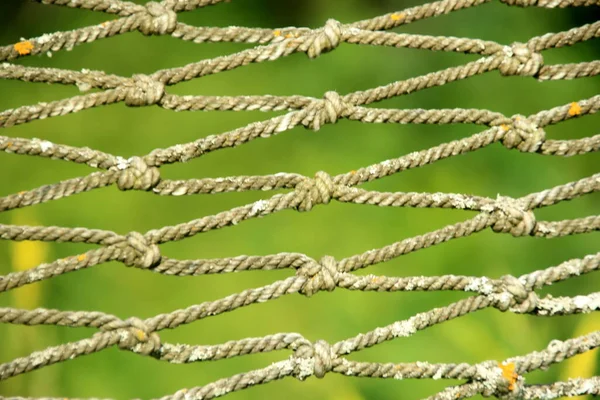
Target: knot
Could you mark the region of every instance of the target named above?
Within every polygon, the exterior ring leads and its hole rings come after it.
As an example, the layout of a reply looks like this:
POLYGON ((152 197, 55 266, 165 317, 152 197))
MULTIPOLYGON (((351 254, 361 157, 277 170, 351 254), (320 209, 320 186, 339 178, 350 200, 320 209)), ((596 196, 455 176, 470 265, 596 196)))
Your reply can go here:
POLYGON ((126 320, 124 326, 119 327, 119 329, 123 329, 118 344, 120 349, 130 350, 137 353, 148 355, 160 349, 161 343, 159 335, 155 332, 151 331, 145 323, 141 319, 133 317, 126 320))
POLYGON ((495 307, 502 311, 506 311, 510 309, 517 312, 526 313, 534 310, 537 306, 539 298, 536 293, 530 290, 517 278, 507 274, 500 279, 500 284, 496 287, 495 302, 495 307))
POLYGON ((135 266, 141 268, 149 268, 158 264, 161 260, 161 256, 160 251, 157 245, 149 243, 145 236, 137 232, 132 232, 126 235, 125 248, 130 250, 124 254, 123 262, 129 266, 135 266))
POLYGON ((168 4, 151 1, 145 4, 146 10, 140 18, 138 30, 145 35, 159 35, 170 34, 174 32, 177 26, 177 13, 168 4))
POLYGON ((342 35, 342 25, 340 22, 333 19, 329 19, 324 26, 314 37, 313 41, 308 48, 307 53, 310 58, 317 58, 322 52, 327 52, 335 48, 339 45, 342 35))
POLYGON ((335 356, 332 351, 331 347, 326 341, 322 340, 318 340, 313 346, 314 366, 314 373, 317 378, 323 378, 326 373, 332 370, 332 360, 335 356))
POLYGON ((318 131, 322 125, 329 123, 334 124, 338 118, 343 116, 351 106, 345 103, 338 93, 334 91, 329 91, 325 93, 323 100, 317 100, 307 108, 308 113, 301 123, 306 127, 318 131))
MULTIPOLYGON (((133 189, 140 190, 150 190, 158 184, 160 180, 160 173, 157 167, 149 167, 141 157, 131 157, 124 166, 125 168, 121 172, 116 184, 120 190, 129 190, 133 189)), ((121 168, 117 165, 117 169, 121 168)))
POLYGON ((295 187, 295 191, 300 201, 296 207, 298 211, 310 211, 315 204, 328 204, 334 194, 335 186, 330 175, 323 171, 319 171, 315 175, 314 179, 307 178, 301 182, 295 187))
POLYGON ((531 211, 523 208, 517 200, 507 197, 498 196, 494 209, 497 219, 491 228, 496 232, 503 233, 510 233, 515 237, 532 235, 534 233, 536 226, 536 221, 534 213, 531 211))
POLYGON ((516 43, 509 47, 507 45, 504 49, 504 59, 499 66, 499 69, 502 75, 508 75, 533 76, 537 75, 543 65, 543 58, 541 54, 530 49, 526 44, 520 43, 516 43))
POLYGON ((164 83, 155 80, 149 76, 141 74, 135 74, 132 78, 130 83, 125 86, 126 91, 124 101, 127 106, 136 107, 153 105, 158 103, 162 98, 164 94, 164 83))
POLYGON ((340 276, 337 266, 336 260, 330 256, 323 256, 319 263, 312 263, 303 267, 298 270, 298 275, 308 278, 304 285, 302 287, 299 292, 309 297, 321 290, 333 291, 337 286, 340 276))
POLYGON ((296 375, 301 380, 305 377, 314 374, 318 378, 323 378, 327 372, 330 372, 333 368, 333 361, 336 357, 336 355, 333 351, 331 346, 325 340, 319 340, 312 345, 309 343, 299 347, 295 354, 296 362, 300 367, 296 375), (306 371, 306 366, 303 361, 307 359, 313 361, 312 371, 306 371))
POLYGON ((541 147, 545 140, 545 131, 532 122, 524 116, 520 115, 516 115, 512 117, 512 126, 503 125, 502 128, 506 131, 502 140, 503 145, 509 149, 516 148, 524 152, 537 152, 541 147))

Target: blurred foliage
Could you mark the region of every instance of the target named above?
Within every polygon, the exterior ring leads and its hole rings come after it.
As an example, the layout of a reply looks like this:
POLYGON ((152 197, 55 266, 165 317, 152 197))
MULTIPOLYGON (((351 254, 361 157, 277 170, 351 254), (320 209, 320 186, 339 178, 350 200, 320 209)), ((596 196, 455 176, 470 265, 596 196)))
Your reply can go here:
MULTIPOLYGON (((342 258, 441 227, 473 215, 465 211, 368 207, 334 202, 303 214, 290 210, 160 247, 164 255, 181 259, 301 252, 316 258, 326 254, 342 258)), ((294 172, 311 176, 320 169, 337 174, 482 131, 475 126, 368 125, 343 120, 316 133, 299 127, 267 140, 260 139, 237 148, 218 151, 192 161, 162 168, 163 177, 175 179, 294 172)), ((337 341, 464 297, 465 293, 363 293, 338 290, 306 298, 298 294, 217 316, 160 334, 164 341, 205 344, 281 332, 299 332, 311 340, 337 341)), ((200 95, 297 94, 320 97, 329 89, 345 93, 385 84, 467 62, 478 56, 343 44, 334 51, 311 61, 304 53, 205 77, 168 88, 171 93, 200 95)), ((180 277, 161 276, 111 263, 0 294, 0 306, 18 306, 29 295, 27 306, 79 310, 101 310, 125 318, 132 316, 146 317, 221 297, 289 276, 293 271, 252 272, 220 276, 180 277)), ((0 384, 0 395, 133 398, 161 396, 265 365, 288 357, 284 352, 248 356, 210 363, 174 365, 111 349, 12 378, 0 384)), ((352 359, 385 362, 475 362, 509 357, 544 348, 552 339, 565 339, 598 328, 598 315, 540 318, 485 310, 352 355, 352 359)), ((134 109, 118 104, 10 128, 3 135, 45 139, 58 143, 88 147, 127 157, 229 130, 275 115, 256 112, 173 112, 154 107, 134 109)), ((556 158, 510 151, 497 144, 479 151, 392 176, 363 187, 387 191, 427 191, 520 196, 598 173, 600 154, 556 158)), ((162 197, 140 192, 121 192, 112 187, 1 214, 0 223, 72 226, 142 232, 212 214, 272 195, 260 192, 176 197, 162 197)), ((598 251, 599 233, 554 239, 518 238, 487 231, 368 268, 368 272, 393 276, 463 274, 497 277, 507 274, 519 275, 598 251)), ((380 107, 413 108, 478 107, 511 114, 528 114, 596 95, 600 87, 600 76, 572 81, 543 82, 521 77, 506 78, 495 72, 385 101, 380 107)), ((252 45, 218 43, 196 44, 169 37, 148 37, 131 33, 56 53, 19 60, 18 64, 73 69, 95 69, 126 76, 167 68, 238 51, 252 45)), ((417 1, 360 0, 237 0, 180 15, 181 21, 194 25, 275 27, 292 26, 321 27, 329 17, 346 23, 417 5, 417 1)), ((526 9, 494 3, 397 28, 398 32, 482 38, 508 44, 598 20, 598 9, 526 9)), ((311 378, 304 382, 288 379, 228 395, 231 400, 285 397, 290 400, 303 398, 380 399, 412 399, 427 396, 454 382, 357 379, 331 374, 322 380, 311 378)), ((0 44, 11 44, 28 37, 100 23, 114 16, 17 0, 0 1, 0 44)), ((92 168, 46 159, 0 153, 1 196, 90 173, 92 168)), ((94 330, 0 325, 0 362, 6 362, 36 349, 89 336, 94 330)), ((78 88, 0 80, 0 110, 77 95, 78 88)), ((67 243, 49 245, 45 250, 0 242, 0 274, 23 267, 20 260, 50 261, 85 251, 93 246, 67 243)), ((600 195, 594 194, 538 211, 539 219, 557 220, 597 214, 600 195)), ((550 126, 547 131, 551 138, 574 138, 598 134, 600 114, 550 126)), ((599 59, 598 40, 543 53, 547 64, 599 59)), ((574 295, 598 291, 600 275, 594 274, 556 285, 545 292, 574 295)), ((569 376, 562 365, 528 375, 527 382, 547 382, 569 376)), ((598 351, 582 358, 586 364, 569 370, 598 375, 598 351)))

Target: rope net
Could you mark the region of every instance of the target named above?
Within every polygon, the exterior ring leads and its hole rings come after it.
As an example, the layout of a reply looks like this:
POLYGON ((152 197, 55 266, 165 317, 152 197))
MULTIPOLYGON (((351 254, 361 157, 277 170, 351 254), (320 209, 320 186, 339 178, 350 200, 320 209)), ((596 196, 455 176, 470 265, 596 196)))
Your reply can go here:
MULTIPOLYGON (((234 375, 200 387, 184 389, 161 399, 208 399, 287 377, 302 379, 335 373, 359 377, 410 379, 456 379, 465 381, 429 397, 440 400, 468 398, 477 395, 532 399, 547 399, 585 394, 600 394, 600 376, 537 385, 526 384, 523 375, 599 347, 600 331, 563 341, 554 340, 544 349, 508 359, 476 363, 382 363, 351 361, 345 355, 487 308, 520 314, 549 316, 597 312, 600 308, 600 292, 570 297, 541 296, 535 292, 549 285, 598 270, 600 263, 600 252, 516 277, 508 275, 498 279, 459 275, 399 277, 357 275, 352 272, 416 251, 491 228, 495 233, 551 238, 600 230, 600 215, 557 221, 538 221, 534 211, 600 190, 600 173, 519 198, 499 196, 494 198, 448 193, 383 192, 361 189, 358 185, 498 143, 516 151, 568 157, 600 150, 600 134, 575 140, 547 140, 544 127, 599 111, 600 95, 530 114, 509 116, 483 109, 393 109, 365 107, 372 103, 496 70, 505 76, 525 76, 544 81, 596 76, 600 73, 600 61, 545 66, 541 51, 568 46, 600 36, 600 22, 531 38, 528 42, 503 45, 492 41, 385 32, 392 28, 483 4, 490 0, 443 0, 348 24, 329 19, 321 29, 293 28, 270 29, 197 27, 178 22, 178 13, 216 4, 222 0, 168 0, 141 5, 119 0, 37 0, 44 4, 93 10, 118 16, 108 22, 65 32, 58 32, 0 47, 0 78, 78 86, 82 92, 95 91, 66 99, 6 110, 0 113, 1 128, 121 102, 134 107, 155 105, 170 110, 233 110, 286 111, 282 115, 222 133, 127 159, 100 151, 34 139, 0 136, 1 151, 63 160, 95 167, 100 171, 0 198, 0 211, 39 204, 108 186, 174 196, 240 191, 290 189, 287 193, 173 226, 122 235, 108 230, 51 226, 0 225, 1 239, 88 243, 98 245, 96 249, 0 277, 1 292, 112 261, 162 274, 184 276, 255 270, 294 269, 296 274, 268 285, 148 318, 123 319, 101 312, 0 308, 0 322, 7 324, 95 327, 98 332, 85 339, 51 347, 0 365, 0 380, 115 346, 128 351, 172 363, 192 363, 285 349, 293 351, 290 357, 260 369, 234 375), (158 245, 289 209, 306 211, 332 201, 392 207, 450 208, 473 211, 476 216, 438 230, 339 260, 327 255, 318 260, 296 253, 209 259, 180 260, 162 256, 158 245), (321 170, 313 178, 291 173, 257 176, 172 180, 161 178, 161 166, 190 160, 217 150, 241 145, 256 139, 275 136, 300 125, 317 130, 342 118, 368 123, 467 124, 483 125, 486 129, 471 136, 333 176, 321 170), (472 296, 335 343, 320 340, 312 342, 298 333, 283 333, 231 341, 216 345, 173 344, 162 341, 159 332, 243 307, 294 293, 310 296, 319 291, 339 288, 366 291, 434 291, 449 290, 473 292, 472 296), (344 95, 329 90, 322 99, 300 96, 183 96, 167 93, 170 85, 250 64, 272 61, 301 51, 313 59, 343 43, 449 51, 481 55, 479 59, 456 67, 344 95), (23 66, 9 62, 27 56, 73 48, 74 46, 133 31, 149 35, 168 35, 191 42, 256 42, 255 48, 149 74, 126 77, 88 70, 79 71, 23 66)), ((509 6, 564 7, 598 6, 598 0, 503 0, 509 6)))

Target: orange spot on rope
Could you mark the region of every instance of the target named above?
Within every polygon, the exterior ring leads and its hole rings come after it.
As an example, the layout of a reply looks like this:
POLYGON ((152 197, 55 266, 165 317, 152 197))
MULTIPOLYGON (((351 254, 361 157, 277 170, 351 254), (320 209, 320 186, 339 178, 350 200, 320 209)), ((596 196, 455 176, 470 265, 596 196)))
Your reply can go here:
POLYGON ((395 14, 391 14, 390 18, 394 21, 399 21, 403 19, 405 15, 403 14, 405 13, 393 13, 395 14))
POLYGON ((80 254, 82 255, 78 255, 77 258, 78 261, 82 261, 86 259, 87 258, 86 254, 80 254))
POLYGON ((7 148, 11 147, 13 143, 12 142, 8 142, 7 144, 7 148))
POLYGON ((352 170, 351 169, 350 174, 356 174, 356 170, 352 170))
POLYGON ((289 33, 285 35, 285 38, 291 38, 294 36, 290 33, 289 33))
POLYGON ((15 43, 14 48, 19 54, 20 55, 25 55, 30 54, 34 47, 34 45, 29 41, 25 41, 23 42, 15 43))
POLYGON ((518 374, 515 371, 515 364, 511 362, 506 364, 500 362, 499 366, 502 370, 502 376, 509 381, 509 385, 508 389, 512 391, 515 387, 515 384, 518 378, 518 374))
POLYGON ((502 130, 507 131, 511 128, 509 126, 505 124, 501 124, 500 126, 502 130))
POLYGON ((281 31, 279 30, 275 30, 273 33, 273 35, 277 37, 281 36, 281 31))
POLYGON ((26 193, 26 191, 21 191, 17 193, 19 194, 18 195, 22 196, 22 195, 26 193))
POLYGON ((576 102, 572 102, 569 109, 568 113, 570 116, 574 116, 582 114, 581 113, 581 106, 576 102))

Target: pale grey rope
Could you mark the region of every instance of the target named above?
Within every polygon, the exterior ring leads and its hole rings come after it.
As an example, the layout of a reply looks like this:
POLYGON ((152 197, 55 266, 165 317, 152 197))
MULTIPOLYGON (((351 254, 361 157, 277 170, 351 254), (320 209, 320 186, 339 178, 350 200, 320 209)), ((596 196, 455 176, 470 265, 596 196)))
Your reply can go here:
MULTIPOLYGON (((324 257, 318 265, 299 255, 278 255, 260 259, 265 268, 276 268, 288 263, 298 269, 298 275, 265 287, 251 290, 201 307, 193 306, 186 310, 187 316, 164 315, 163 325, 157 325, 156 318, 148 320, 148 326, 144 321, 136 320, 106 322, 113 328, 83 345, 83 353, 88 353, 112 344, 145 354, 151 354, 161 346, 159 338, 150 327, 156 325, 156 329, 170 328, 209 315, 226 311, 258 301, 263 301, 288 293, 298 292, 310 295, 320 290, 331 290, 337 286, 353 288, 357 283, 364 284, 343 271, 350 271, 456 237, 467 235, 488 226, 499 232, 509 232, 516 236, 534 234, 550 237, 558 235, 588 232, 598 228, 598 217, 589 217, 576 220, 547 223, 535 220, 534 215, 518 200, 499 198, 492 202, 481 205, 482 214, 470 220, 415 239, 409 239, 376 251, 367 252, 363 255, 352 257, 345 263, 337 262, 330 257, 324 257)), ((465 308, 474 311, 484 304, 513 312, 534 312, 540 315, 553 315, 559 313, 589 312, 597 308, 598 293, 572 298, 556 298, 548 297, 540 299, 528 290, 524 284, 514 278, 507 277, 490 285, 498 290, 489 291, 490 280, 471 281, 464 289, 482 292, 485 296, 454 305, 447 311, 431 311, 438 322, 461 315, 465 312, 465 308)), ((468 121, 500 126, 493 132, 495 141, 501 141, 509 148, 515 147, 522 151, 535 152, 546 151, 550 154, 572 155, 597 150, 597 145, 594 138, 571 142, 565 147, 566 141, 552 146, 546 141, 543 126, 576 116, 595 112, 598 108, 596 103, 572 103, 568 109, 564 107, 541 113, 532 118, 517 116, 507 121, 502 121, 502 116, 482 115, 488 122, 479 118, 468 121), (493 123, 490 117, 495 118, 493 123)), ((91 266, 111 257, 141 268, 155 267, 157 263, 163 260, 157 246, 145 236, 134 232, 124 237, 104 231, 79 231, 83 237, 78 237, 78 233, 64 228, 37 229, 19 228, 15 231, 10 228, 4 232, 23 238, 35 231, 39 238, 57 237, 66 240, 101 242, 111 248, 70 258, 71 261, 76 260, 75 266, 91 266)), ((489 68, 498 69, 504 74, 536 75, 544 79, 571 78, 594 74, 597 69, 594 64, 568 65, 569 71, 562 67, 552 67, 551 76, 543 75, 544 67, 538 51, 546 48, 563 46, 598 36, 598 27, 594 24, 571 30, 565 33, 545 35, 530 42, 531 48, 524 45, 515 45, 511 48, 503 48, 504 55, 501 60, 489 60, 489 68)), ((361 102, 354 104, 334 93, 328 93, 320 106, 313 101, 301 105, 302 124, 317 129, 324 123, 332 123, 340 117, 352 118, 354 114, 344 115, 347 111, 359 105, 411 91, 410 85, 416 85, 416 89, 426 88, 416 78, 409 84, 397 83, 361 93, 361 102)), ((120 189, 136 189, 147 190, 155 188, 161 180, 156 168, 159 164, 149 164, 139 157, 126 160, 100 153, 71 156, 67 154, 74 149, 61 148, 57 154, 58 158, 94 164, 101 163, 111 169, 105 162, 116 162, 116 169, 126 171, 112 175, 120 189)), ((295 198, 283 200, 302 210, 308 210, 316 203, 327 203, 335 194, 335 190, 351 190, 342 188, 325 173, 318 173, 314 180, 301 179, 297 176, 287 176, 291 180, 280 187, 294 187, 295 198)), ((333 367, 332 356, 332 347, 323 341, 318 341, 313 345, 300 346, 296 351, 305 354, 293 368, 295 377, 303 378, 313 373, 320 377, 333 367), (309 354, 315 359, 311 370, 305 359, 309 354)), ((313 37, 295 38, 297 32, 291 35, 289 43, 312 56, 336 47, 344 38, 342 34, 343 25, 331 20, 322 30, 318 30, 313 37)), ((120 81, 120 85, 127 90, 125 101, 130 105, 143 105, 156 103, 170 95, 164 93, 164 88, 151 78, 137 75, 133 80, 120 81)), ((371 283, 378 280, 390 290, 424 290, 458 288, 467 277, 440 277, 444 281, 426 278, 406 280, 370 276, 371 283)), ((177 22, 173 12, 155 3, 144 7, 144 14, 135 19, 129 21, 135 29, 155 31, 146 33, 168 33, 177 22)), ((359 37, 356 42, 389 41, 384 44, 443 49, 447 47, 442 43, 429 45, 428 37, 418 36, 411 38, 402 35, 386 34, 381 35, 354 31, 359 37)), ((423 18, 450 11, 454 9, 479 4, 480 2, 453 4, 449 2, 440 2, 415 9, 423 18)), ((392 165, 394 160, 381 163, 376 177, 365 176, 361 170, 346 175, 354 182, 363 182, 388 175, 390 167, 399 168, 395 171, 425 164, 392 165)), ((565 188, 554 190, 550 196, 556 199, 567 199, 593 191, 598 181, 591 177, 590 185, 582 185, 579 189, 565 188)), ((345 352, 358 340, 364 346, 374 345, 394 331, 395 326, 389 329, 379 328, 373 334, 379 338, 373 342, 373 335, 361 335, 342 346, 345 352)), ((383 205, 395 204, 395 200, 402 201, 404 194, 384 194, 362 191, 359 195, 360 199, 370 196, 383 205)), ((176 240, 198 232, 199 226, 181 224, 178 231, 165 228, 161 234, 171 235, 171 239, 176 240)), ((463 198, 444 196, 432 194, 430 199, 423 195, 420 201, 453 202, 453 207, 465 209, 463 198)), ((424 314, 419 314, 417 319, 398 325, 403 336, 422 325, 424 314)), ((175 78, 186 80, 204 74, 205 65, 200 63, 186 67, 193 74, 175 78)), ((452 76, 454 72, 450 69, 437 76, 443 83, 460 78, 462 71, 455 70, 458 75, 452 76)), ((411 20, 414 15, 391 14, 387 15, 394 25, 411 20)), ((67 273, 74 264, 67 259, 62 265, 58 264, 51 274, 67 273)), ((222 227, 212 216, 194 222, 206 223, 206 229, 222 227)), ((399 115, 388 110, 380 110, 381 114, 373 121, 381 122, 399 115)), ((96 4, 98 8, 109 3, 105 1, 77 1, 70 3, 75 6, 96 4)), ((423 115, 406 114, 414 122, 434 121, 435 114, 423 119, 423 115)), ((34 141, 23 140, 24 153, 35 154, 36 149, 30 146, 34 141)), ((591 5, 591 2, 563 2, 548 5, 591 5)), ((235 383, 234 388, 244 388, 243 384, 234 377, 225 382, 229 385, 235 383)), ((216 388, 215 397, 227 393, 227 388, 213 386, 209 392, 216 388)), ((68 71, 64 74, 66 80, 74 81, 82 89, 86 89, 86 82, 77 81, 72 77, 66 77, 68 71)), ((545 195, 534 200, 539 205, 550 205, 552 201, 544 203, 545 195)), ((52 143, 39 142, 40 154, 52 143)), ((254 214, 264 207, 263 203, 253 204, 254 214)), ((42 200, 48 199, 47 194, 52 187, 43 188, 42 200)), ((33 359, 35 365, 42 365, 45 361, 43 357, 33 359)), ((459 38, 447 38, 455 45, 462 46, 459 38)), ((44 74, 48 75, 49 71, 33 71, 39 77, 27 79, 37 79, 44 74)), ((269 98, 261 108, 270 107, 269 102, 279 101, 275 98, 269 98)), ((272 343, 271 339, 256 338, 257 343, 272 343)), ((291 107, 292 103, 275 103, 275 107, 291 107)), ((172 11, 185 2, 181 1, 176 3, 170 3, 172 11)), ((239 257, 239 265, 247 265, 248 258, 239 257)), ((286 366, 282 364, 279 371, 269 371, 280 376, 286 366)), ((438 120, 447 123, 461 121, 443 118, 438 120)), ((382 27, 390 23, 378 18, 370 20, 382 22, 382 27)), ((265 46, 265 54, 278 47, 265 46)), ((167 74, 170 83, 177 82, 171 78, 174 70, 167 74)), ((236 348, 234 342, 223 345, 227 348, 236 348)), ((426 163, 431 162, 428 153, 423 153, 426 163)), ((94 77, 102 80, 102 73, 92 73, 94 77)), ((181 350, 192 354, 191 346, 181 350)), ((414 160, 417 154, 411 154, 406 158, 414 160)), ((12 367, 20 369, 22 365, 13 363, 12 367)), ((234 100, 225 98, 225 106, 234 100)), ((473 51, 467 47, 462 47, 461 51, 473 51)), ((106 316, 95 315, 94 318, 111 318, 106 316)), ((193 346, 194 351, 207 349, 193 346)), ((50 78, 56 82, 61 82, 60 78, 50 78)), ((74 351, 73 346, 63 354, 74 351)), ((120 79, 116 77, 111 80, 116 83, 120 79)), ((419 196, 412 195, 413 200, 418 200, 419 196)), ((102 175, 95 175, 97 179, 102 180, 102 175)), ((174 161, 187 159, 187 155, 174 161)), ((206 271, 212 271, 209 263, 206 271)), ((76 109, 82 105, 72 104, 76 109)), ((34 109, 27 112, 40 113, 34 109)), ((462 118, 458 109, 457 118, 462 118)), ((11 146, 7 144, 6 149, 12 150, 11 146)), ((98 185, 90 181, 91 187, 98 185)), ((125 5, 119 12, 125 12, 125 5)), ((279 133, 271 130, 268 134, 279 133)), ((494 46, 490 42, 483 45, 494 46)), ((468 42, 463 42, 465 46, 469 46, 468 42)), ((250 101, 262 101, 255 98, 250 101)), ((235 216, 230 222, 235 223, 235 216)), ((307 99, 296 99, 303 102, 307 99)), ((482 58, 481 63, 487 62, 482 58)))
MULTIPOLYGON (((168 274, 192 275, 206 272, 213 268, 218 272, 238 271, 249 266, 246 261, 240 269, 239 264, 243 257, 233 264, 231 259, 220 260, 228 264, 228 269, 216 266, 209 260, 178 261, 161 256, 158 244, 181 239, 205 231, 219 228, 286 208, 302 206, 302 201, 323 202, 336 195, 332 179, 323 173, 319 173, 316 180, 303 180, 310 185, 287 195, 276 195, 267 201, 261 200, 254 203, 178 225, 151 231, 143 235, 134 231, 123 237, 113 232, 80 228, 40 227, 24 227, 0 224, 0 240, 31 240, 83 242, 101 244, 108 247, 89 251, 81 255, 60 260, 31 269, 0 276, 0 292, 68 272, 90 267, 109 261, 119 260, 127 265, 168 274)), ((568 200, 600 190, 600 173, 591 177, 525 196, 519 199, 500 197, 495 200, 454 194, 382 193, 341 187, 340 200, 385 206, 437 207, 475 210, 481 212, 478 216, 435 231, 339 261, 339 270, 348 272, 459 237, 463 237, 490 227, 497 232, 510 233, 514 236, 532 235, 542 237, 554 237, 600 230, 600 216, 554 222, 536 221, 532 210, 568 200)), ((251 257, 255 269, 263 267, 268 269, 311 265, 310 258, 282 253, 266 257, 259 263, 259 257, 251 257)))
MULTIPOLYGON (((363 32, 349 29, 343 32, 341 23, 329 20, 323 31, 318 30, 310 35, 289 39, 267 46, 258 47, 230 55, 190 64, 184 67, 158 71, 149 76, 137 75, 122 82, 120 86, 105 91, 32 106, 26 106, 0 113, 0 126, 9 126, 51 116, 63 115, 92 107, 124 101, 129 106, 160 105, 163 100, 172 108, 180 102, 179 97, 166 94, 163 86, 234 68, 250 63, 276 59, 297 51, 304 51, 314 55, 331 45, 331 36, 336 35, 336 42, 345 38, 354 38, 353 43, 384 45, 421 48, 434 50, 471 51, 485 55, 492 55, 458 68, 465 71, 466 75, 460 74, 454 79, 460 79, 496 69, 505 75, 536 76, 541 70, 543 61, 540 50, 574 44, 600 35, 600 22, 586 25, 564 32, 532 38, 527 44, 516 43, 509 47, 474 39, 446 38, 367 31, 363 32)), ((345 102, 355 106, 391 97, 390 95, 380 96, 386 92, 386 87, 375 88, 378 98, 372 99, 369 91, 361 92, 362 96, 346 96, 345 102)), ((439 74, 442 72, 426 75, 423 88, 446 83, 454 80, 439 74)), ((94 73, 94 80, 87 77, 78 82, 79 87, 87 89, 97 85, 106 86, 98 74, 94 73)), ((553 73, 564 78, 580 77, 583 71, 579 68, 575 74, 566 69, 554 66, 553 73)), ((23 76, 23 69, 13 68, 8 64, 1 69, 9 68, 3 74, 5 78, 18 79, 23 76)), ((303 123, 317 130, 325 121, 304 120, 303 123)), ((27 73, 28 79, 41 79, 49 71, 38 71, 34 74, 27 73)), ((76 79, 65 70, 62 74, 67 82, 71 83, 76 79)), ((593 74, 597 69, 592 66, 582 70, 593 74)), ((542 76, 543 79, 553 79, 557 76, 542 76)), ((56 77, 51 80, 56 82, 56 77)))
MULTIPOLYGON (((128 160, 88 149, 57 145, 47 141, 0 137, 0 148, 7 152, 42 155, 47 157, 76 160, 99 167, 111 165, 107 171, 65 181, 52 185, 0 198, 0 211, 31 205, 114 184, 123 190, 131 189, 152 190, 157 193, 179 195, 196 192, 197 181, 161 181, 160 175, 154 166, 197 157, 211 151, 244 143, 258 137, 268 137, 267 133, 276 134, 282 123, 286 123, 285 129, 289 129, 301 122, 304 112, 300 111, 295 120, 284 116, 253 124, 220 135, 207 137, 194 142, 165 149, 156 149, 143 158, 133 157, 128 160)), ((341 176, 334 177, 334 182, 351 186, 386 176, 407 169, 424 165, 457 154, 475 150, 499 141, 509 148, 516 148, 522 151, 533 151, 545 154, 567 156, 595 151, 600 147, 599 136, 568 141, 545 140, 544 126, 587 114, 596 113, 600 108, 600 96, 543 111, 526 118, 518 115, 510 119, 499 114, 484 110, 474 113, 475 121, 486 124, 494 124, 498 126, 464 139, 447 143, 402 157, 375 164, 341 176), (577 107, 577 114, 571 112, 575 103, 577 107)), ((469 121, 470 110, 409 110, 399 111, 374 109, 374 115, 397 114, 401 118, 387 122, 445 123, 469 121)), ((284 175, 267 178, 256 177, 250 180, 259 181, 256 186, 271 187, 281 188, 291 186, 292 182, 297 183, 298 176, 284 175)), ((229 178, 220 178, 221 185, 226 187, 229 178)), ((385 122, 387 121, 368 118, 365 122, 385 122)))
MULTIPOLYGON (((274 30, 233 27, 223 28, 198 28, 178 22, 176 12, 192 10, 196 8, 220 2, 223 0, 203 1, 194 2, 166 0, 162 2, 148 2, 145 7, 127 1, 109 0, 87 0, 67 1, 37 0, 47 4, 53 4, 78 8, 83 8, 115 14, 124 17, 97 25, 68 32, 61 32, 30 40, 35 44, 32 54, 50 51, 57 51, 64 48, 70 49, 77 44, 86 43, 99 39, 137 30, 147 35, 160 35, 169 34, 176 37, 197 42, 212 41, 233 41, 251 43, 266 43, 289 35, 298 36, 310 31, 304 28, 282 28, 274 30)), ((375 30, 388 29, 418 20, 441 15, 457 10, 471 7, 486 3, 491 0, 452 1, 444 0, 410 8, 405 10, 375 18, 350 24, 349 28, 375 30)), ((559 2, 553 1, 523 3, 512 1, 502 1, 508 4, 527 5, 534 5, 542 7, 589 6, 598 4, 597 0, 563 0, 559 2)), ((10 46, 0 48, 0 60, 9 60, 23 55, 10 46)))
MULTIPOLYGON (((77 342, 49 348, 41 352, 0 365, 0 380, 44 366, 101 350, 116 344, 125 349, 175 363, 214 360, 258 352, 289 348, 296 350, 301 359, 315 355, 306 353, 311 344, 298 334, 279 334, 258 338, 250 338, 212 346, 162 345, 156 331, 177 326, 208 316, 232 310, 249 303, 245 300, 232 304, 231 299, 253 292, 246 291, 224 299, 157 316, 144 321, 134 318, 124 321, 104 313, 68 312, 39 309, 31 311, 17 310, 8 308, 0 309, 0 322, 32 325, 41 324, 52 324, 77 327, 89 326, 98 328, 105 332, 77 342)), ((328 357, 335 360, 337 356, 366 348, 396 337, 408 336, 428 327, 490 306, 505 311, 538 315, 549 315, 539 308, 541 301, 553 302, 551 295, 540 300, 533 290, 576 276, 595 271, 600 267, 600 253, 577 260, 570 260, 560 265, 517 278, 508 276, 496 281, 473 277, 463 277, 468 283, 464 289, 479 291, 484 295, 465 299, 447 306, 416 315, 408 320, 396 322, 388 327, 378 328, 368 333, 330 345, 323 341, 316 342, 328 349, 328 357)), ((600 305, 594 297, 586 298, 579 296, 575 301, 581 306, 577 309, 561 307, 569 304, 564 302, 554 302, 553 307, 559 315, 588 312, 598 309, 600 305)), ((344 360, 327 361, 328 368, 315 364, 319 369, 303 371, 301 378, 314 374, 321 378, 328 371, 342 372, 350 376, 349 370, 334 370, 344 360)), ((355 363, 353 368, 358 376, 365 376, 362 371, 368 370, 371 376, 381 377, 381 369, 386 370, 387 366, 368 363, 355 363)))

